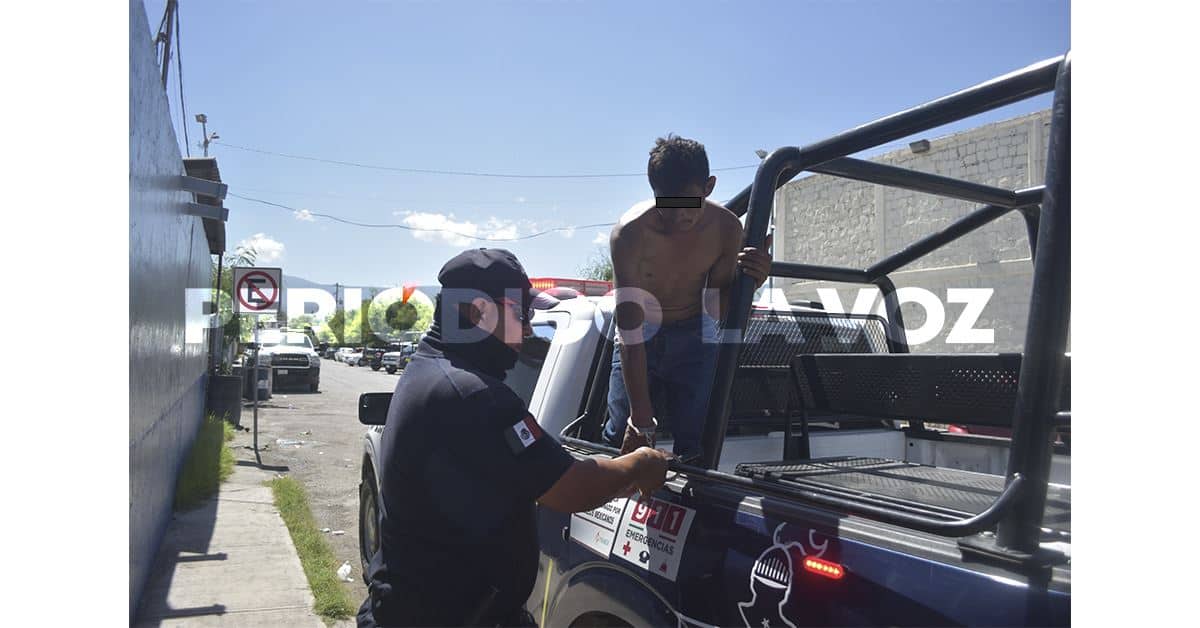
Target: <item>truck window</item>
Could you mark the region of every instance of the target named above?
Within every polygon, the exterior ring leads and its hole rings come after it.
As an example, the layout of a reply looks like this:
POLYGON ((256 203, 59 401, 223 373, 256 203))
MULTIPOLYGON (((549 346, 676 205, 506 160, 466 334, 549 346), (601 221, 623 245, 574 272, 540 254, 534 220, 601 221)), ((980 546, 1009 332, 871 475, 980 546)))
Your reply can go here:
POLYGON ((274 333, 268 333, 264 332, 261 336, 261 343, 264 347, 275 346, 279 345, 312 348, 312 344, 307 335, 298 332, 274 333))
POLYGON ((554 323, 549 321, 532 324, 533 336, 526 338, 515 366, 507 372, 504 381, 523 401, 527 406, 531 403, 531 399, 548 351, 556 330, 554 323))

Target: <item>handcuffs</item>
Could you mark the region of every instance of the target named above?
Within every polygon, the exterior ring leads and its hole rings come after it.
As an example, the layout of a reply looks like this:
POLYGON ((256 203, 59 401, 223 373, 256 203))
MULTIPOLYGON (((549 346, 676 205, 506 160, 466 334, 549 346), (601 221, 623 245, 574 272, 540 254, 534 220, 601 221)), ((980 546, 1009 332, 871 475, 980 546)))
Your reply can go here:
POLYGON ((657 418, 651 417, 652 425, 647 427, 641 427, 634 425, 631 419, 627 420, 626 435, 628 436, 631 431, 635 436, 644 440, 651 449, 655 446, 655 436, 658 426, 657 418))

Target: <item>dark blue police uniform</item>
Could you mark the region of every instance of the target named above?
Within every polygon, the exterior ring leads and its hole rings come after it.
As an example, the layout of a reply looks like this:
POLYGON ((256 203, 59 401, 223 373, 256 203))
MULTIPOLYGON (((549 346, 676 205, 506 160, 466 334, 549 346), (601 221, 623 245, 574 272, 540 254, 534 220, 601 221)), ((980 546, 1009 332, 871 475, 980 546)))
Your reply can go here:
POLYGON ((359 626, 520 625, 537 573, 538 547, 535 514, 536 499, 550 488, 575 461, 554 438, 542 432, 517 395, 500 381, 518 355, 493 336, 474 343, 446 343, 436 321, 396 386, 382 440, 381 465, 382 509, 381 548, 370 563, 369 595, 359 612, 359 626))

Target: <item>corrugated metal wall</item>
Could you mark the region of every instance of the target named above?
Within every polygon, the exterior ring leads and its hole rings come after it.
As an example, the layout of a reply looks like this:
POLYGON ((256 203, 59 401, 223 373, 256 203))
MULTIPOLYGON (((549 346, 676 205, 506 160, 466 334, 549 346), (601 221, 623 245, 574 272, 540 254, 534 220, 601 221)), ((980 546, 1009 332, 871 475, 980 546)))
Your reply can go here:
POLYGON ((210 258, 201 219, 182 213, 191 195, 179 190, 178 178, 184 170, 155 56, 152 33, 142 0, 130 0, 129 231, 130 448, 129 455, 130 613, 134 612, 170 515, 178 470, 196 434, 204 410, 206 343, 185 344, 185 288, 207 288, 210 277, 210 258))

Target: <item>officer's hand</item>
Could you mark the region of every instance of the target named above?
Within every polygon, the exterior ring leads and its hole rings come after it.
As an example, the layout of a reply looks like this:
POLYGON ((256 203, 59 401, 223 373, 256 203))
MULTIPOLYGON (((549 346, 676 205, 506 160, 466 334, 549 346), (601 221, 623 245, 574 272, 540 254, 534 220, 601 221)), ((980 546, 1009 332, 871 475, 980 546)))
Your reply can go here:
POLYGON ((639 458, 635 470, 635 476, 634 485, 643 496, 648 497, 664 485, 669 462, 672 458, 671 454, 661 450, 653 449, 649 447, 640 447, 633 453, 639 458))

